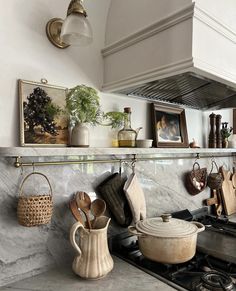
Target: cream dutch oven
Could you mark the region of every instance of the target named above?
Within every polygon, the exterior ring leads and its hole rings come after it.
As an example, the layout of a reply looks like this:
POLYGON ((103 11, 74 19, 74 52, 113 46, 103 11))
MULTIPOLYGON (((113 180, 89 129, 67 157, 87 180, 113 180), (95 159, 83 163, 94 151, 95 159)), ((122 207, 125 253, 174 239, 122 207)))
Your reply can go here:
POLYGON ((189 222, 184 220, 176 219, 172 218, 170 214, 163 214, 161 217, 145 219, 137 222, 135 227, 129 225, 129 232, 133 234, 138 236, 138 241, 140 250, 144 256, 154 261, 171 264, 176 264, 185 262, 189 260, 194 256, 196 251, 197 235, 200 232, 204 231, 205 227, 204 225, 198 222, 189 222))

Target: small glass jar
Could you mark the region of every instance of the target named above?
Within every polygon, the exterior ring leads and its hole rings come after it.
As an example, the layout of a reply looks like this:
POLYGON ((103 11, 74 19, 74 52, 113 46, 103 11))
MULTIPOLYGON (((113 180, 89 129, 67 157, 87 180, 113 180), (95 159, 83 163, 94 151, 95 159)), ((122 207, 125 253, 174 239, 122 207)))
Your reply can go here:
POLYGON ((135 130, 132 129, 131 124, 131 109, 130 107, 126 107, 125 109, 124 107, 124 113, 126 113, 126 115, 124 119, 124 127, 118 133, 118 141, 119 147, 135 147, 135 143, 137 134, 135 130))

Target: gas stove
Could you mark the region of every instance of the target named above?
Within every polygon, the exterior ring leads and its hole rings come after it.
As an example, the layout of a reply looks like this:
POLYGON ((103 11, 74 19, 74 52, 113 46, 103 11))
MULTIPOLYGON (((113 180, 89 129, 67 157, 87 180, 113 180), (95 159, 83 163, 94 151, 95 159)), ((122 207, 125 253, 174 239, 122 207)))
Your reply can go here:
POLYGON ((189 261, 184 263, 172 265, 155 262, 148 259, 143 256, 139 249, 137 237, 126 232, 112 238, 110 247, 113 254, 139 268, 178 290, 208 291, 211 290, 215 291, 228 290, 226 291, 236 290, 236 250, 236 227, 236 223, 229 222, 226 217, 217 218, 208 214, 207 208, 205 208, 200 211, 190 212, 186 210, 171 214, 175 218, 198 221, 202 223, 206 226, 206 230, 203 234, 202 239, 199 234, 199 242, 197 246, 197 250, 195 256, 189 261), (232 248, 228 248, 230 244, 222 245, 222 238, 227 239, 232 243, 232 248), (206 243, 206 238, 207 236, 208 242, 206 243), (225 248, 228 249, 225 253, 225 248))

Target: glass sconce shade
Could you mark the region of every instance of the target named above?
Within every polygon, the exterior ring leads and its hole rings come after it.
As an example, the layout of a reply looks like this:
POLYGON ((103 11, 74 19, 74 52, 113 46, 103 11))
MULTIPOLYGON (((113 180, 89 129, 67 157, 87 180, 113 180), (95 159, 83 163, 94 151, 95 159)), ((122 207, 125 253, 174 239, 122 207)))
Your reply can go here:
POLYGON ((61 33, 60 37, 63 43, 70 45, 77 46, 85 46, 91 43, 93 38, 91 25, 90 24, 86 17, 82 14, 78 13, 73 13, 69 15, 68 15, 66 19, 64 21, 61 29, 61 33))

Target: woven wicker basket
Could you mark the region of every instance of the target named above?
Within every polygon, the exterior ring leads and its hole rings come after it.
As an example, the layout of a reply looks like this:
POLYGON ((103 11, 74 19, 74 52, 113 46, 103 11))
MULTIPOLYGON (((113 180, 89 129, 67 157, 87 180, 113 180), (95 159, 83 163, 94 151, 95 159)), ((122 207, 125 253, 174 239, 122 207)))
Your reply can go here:
POLYGON ((200 167, 199 163, 195 162, 193 165, 193 170, 186 174, 186 187, 188 191, 191 195, 195 195, 201 192, 206 188, 207 182, 207 169, 205 168, 200 168, 200 167), (197 165, 197 169, 196 167, 197 165))
POLYGON ((215 161, 213 159, 212 161, 212 167, 207 179, 207 186, 212 189, 219 190, 222 186, 223 178, 221 173, 219 173, 219 170, 217 165, 215 161), (217 170, 217 172, 216 173, 212 173, 214 166, 214 164, 217 170))
POLYGON ((39 172, 33 172, 28 175, 24 178, 20 187, 19 197, 17 209, 17 215, 19 224, 29 227, 34 226, 45 224, 49 223, 51 219, 52 215, 53 206, 52 195, 52 188, 50 183, 47 177, 43 174, 39 172), (44 177, 48 183, 50 189, 50 193, 46 195, 31 195, 27 196, 23 194, 23 186, 26 181, 30 176, 35 174, 40 175, 44 177))

